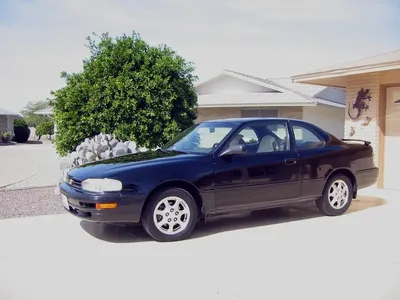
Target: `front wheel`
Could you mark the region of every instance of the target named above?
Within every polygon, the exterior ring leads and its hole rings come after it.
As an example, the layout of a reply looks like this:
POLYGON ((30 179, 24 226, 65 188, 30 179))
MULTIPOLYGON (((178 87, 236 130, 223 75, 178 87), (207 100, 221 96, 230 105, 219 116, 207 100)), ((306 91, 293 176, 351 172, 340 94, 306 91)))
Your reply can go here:
POLYGON ((193 231, 197 223, 198 217, 198 208, 196 202, 190 193, 183 189, 179 188, 170 188, 159 192, 150 198, 142 219, 142 224, 147 233, 154 239, 161 242, 165 242, 182 240, 188 238, 193 231))
POLYGON ((328 216, 336 216, 345 213, 351 204, 353 196, 353 188, 352 184, 350 180, 347 176, 343 175, 335 175, 327 181, 327 182, 322 195, 316 202, 317 207, 320 212, 328 216))

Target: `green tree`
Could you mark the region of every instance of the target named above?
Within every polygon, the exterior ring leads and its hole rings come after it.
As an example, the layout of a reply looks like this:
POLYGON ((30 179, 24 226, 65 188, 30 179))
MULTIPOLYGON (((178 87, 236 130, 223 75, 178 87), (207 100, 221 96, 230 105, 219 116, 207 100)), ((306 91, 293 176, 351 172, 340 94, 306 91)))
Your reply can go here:
POLYGON ((102 132, 116 134, 117 138, 124 140, 133 140, 141 147, 152 148, 163 144, 179 132, 192 125, 197 116, 197 95, 193 85, 197 77, 193 75, 194 67, 192 63, 188 62, 166 45, 150 46, 134 31, 131 36, 123 35, 112 39, 108 34, 96 35, 87 38, 90 57, 83 60, 83 72, 70 74, 62 72, 60 76, 66 80, 66 86, 52 93, 55 117, 57 126, 56 148, 59 153, 63 155, 72 150, 85 138, 102 132))
POLYGON ((49 139, 52 137, 50 136, 54 134, 54 122, 50 121, 48 122, 43 122, 39 124, 36 128, 36 130, 35 134, 40 137, 37 139, 40 140, 41 136, 46 135, 49 139))
POLYGON ((31 101, 21 110, 21 114, 24 116, 24 120, 25 120, 29 127, 35 127, 39 125, 39 124, 43 122, 47 122, 51 120, 51 118, 47 116, 40 115, 36 115, 35 112, 41 109, 43 109, 49 106, 50 104, 50 100, 41 100, 37 101, 31 101))

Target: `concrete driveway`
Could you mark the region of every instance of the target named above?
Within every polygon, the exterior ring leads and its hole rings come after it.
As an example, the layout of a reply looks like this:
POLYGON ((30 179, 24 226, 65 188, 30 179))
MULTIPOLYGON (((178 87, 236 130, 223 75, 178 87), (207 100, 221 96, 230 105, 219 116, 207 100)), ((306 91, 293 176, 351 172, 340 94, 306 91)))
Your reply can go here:
POLYGON ((335 218, 321 217, 312 206, 299 207, 280 211, 260 213, 239 217, 235 216, 220 218, 197 228, 194 238, 180 242, 163 244, 150 240, 139 227, 127 228, 97 225, 81 221, 67 214, 4 220, 0 221, 0 299, 12 300, 27 299, 133 299, 308 299, 400 299, 400 244, 397 232, 400 227, 400 192, 363 191, 371 197, 361 196, 353 205, 349 214, 335 218))
POLYGON ((1 168, 0 177, 0 188, 15 189, 56 185, 60 177, 60 173, 58 157, 53 147, 52 142, 44 138, 43 142, 31 141, 25 144, 7 144, 9 145, 0 144, 0 164, 1 168))

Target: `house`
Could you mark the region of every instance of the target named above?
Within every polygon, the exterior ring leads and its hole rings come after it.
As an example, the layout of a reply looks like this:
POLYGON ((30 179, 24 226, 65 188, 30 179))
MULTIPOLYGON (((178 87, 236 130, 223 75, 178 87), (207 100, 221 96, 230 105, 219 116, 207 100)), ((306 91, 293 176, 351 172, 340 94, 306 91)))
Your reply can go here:
POLYGON ((21 119, 22 117, 20 114, 8 111, 4 109, 0 108, 0 134, 1 134, 8 131, 14 133, 14 120, 17 119, 21 119))
POLYGON ((223 70, 220 74, 199 84, 195 87, 198 94, 198 117, 197 122, 219 118, 242 117, 284 117, 307 120, 341 138, 343 137, 343 127, 345 116, 345 90, 341 88, 310 85, 306 84, 294 83, 291 78, 264 79, 229 70, 223 70))
POLYGON ((376 187, 399 190, 398 172, 400 165, 399 156, 396 151, 400 148, 400 50, 359 59, 341 64, 328 68, 318 70, 305 74, 293 76, 294 82, 341 88, 346 88, 346 118, 343 130, 345 138, 361 139, 370 141, 375 153, 375 163, 381 169, 376 187))
MULTIPOLYGON (((34 112, 34 114, 38 115, 49 116, 47 117, 52 117, 54 116, 53 109, 51 106, 47 106, 47 107, 38 110, 34 112)), ((56 136, 57 128, 56 129, 56 124, 54 121, 54 131, 53 138, 57 137, 56 136)))

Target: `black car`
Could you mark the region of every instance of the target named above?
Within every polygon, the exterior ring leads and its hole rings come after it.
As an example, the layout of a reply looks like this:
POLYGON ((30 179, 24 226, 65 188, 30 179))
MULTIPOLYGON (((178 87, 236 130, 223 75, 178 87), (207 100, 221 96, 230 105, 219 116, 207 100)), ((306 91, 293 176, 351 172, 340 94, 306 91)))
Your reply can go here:
POLYGON ((321 213, 330 216, 342 215, 346 211, 357 194, 357 190, 374 184, 377 180, 379 170, 374 164, 372 147, 365 141, 339 139, 314 125, 300 120, 277 118, 240 118, 205 121, 186 130, 160 149, 117 157, 84 165, 70 170, 65 181, 59 185, 64 206, 71 214, 88 221, 120 224, 141 223, 150 236, 159 241, 172 241, 184 239, 190 236, 199 220, 203 220, 210 216, 248 210, 258 210, 314 200, 321 213))

